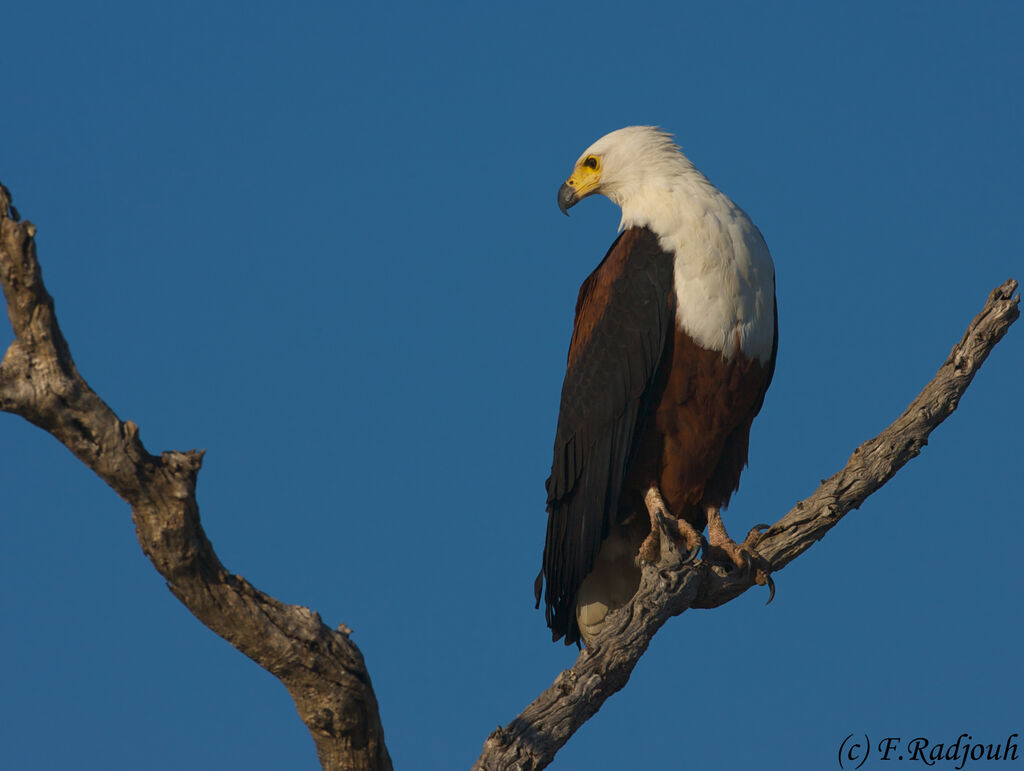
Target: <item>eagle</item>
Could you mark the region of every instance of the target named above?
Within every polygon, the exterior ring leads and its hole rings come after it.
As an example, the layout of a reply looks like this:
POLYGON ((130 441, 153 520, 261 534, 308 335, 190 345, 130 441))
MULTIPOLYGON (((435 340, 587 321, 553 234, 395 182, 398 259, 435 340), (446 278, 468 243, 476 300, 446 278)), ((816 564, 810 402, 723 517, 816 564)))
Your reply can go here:
POLYGON ((746 467, 751 423, 761 408, 774 371, 778 347, 778 323, 773 262, 763 236, 745 212, 709 182, 685 156, 669 134, 652 126, 631 126, 611 132, 595 142, 579 158, 557 196, 562 213, 586 197, 600 192, 621 208, 620 234, 579 290, 555 437, 551 474, 546 483, 548 516, 542 568, 534 587, 538 608, 542 599, 553 640, 578 645, 598 634, 608 613, 629 601, 639 586, 641 564, 658 561, 659 522, 669 523, 689 550, 705 546, 708 557, 741 571, 753 571, 757 584, 770 583, 769 566, 756 552, 759 525, 739 545, 729 537, 720 518, 746 467))

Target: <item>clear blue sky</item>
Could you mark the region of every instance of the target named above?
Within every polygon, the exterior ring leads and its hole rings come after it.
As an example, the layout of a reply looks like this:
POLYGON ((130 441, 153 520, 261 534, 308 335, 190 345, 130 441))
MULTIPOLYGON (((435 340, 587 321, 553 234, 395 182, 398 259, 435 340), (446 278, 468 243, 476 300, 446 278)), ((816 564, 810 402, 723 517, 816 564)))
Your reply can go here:
MULTIPOLYGON (((780 516, 902 410, 942 362, 994 285, 1024 276, 1023 7, 1018 3, 746 3, 344 4, 198 3, 15 3, 0 11, 0 176, 38 232, 43 271, 81 372, 122 418, 137 421, 148 450, 206 448, 199 493, 204 525, 225 564, 267 592, 350 626, 370 668, 397 768, 466 769, 493 727, 508 722, 573 660, 575 650, 553 645, 531 595, 544 535, 544 491, 576 290, 615 236, 619 212, 604 199, 589 199, 563 218, 554 197, 577 155, 598 136, 626 124, 654 123, 673 131, 695 164, 747 211, 765 234, 777 265, 781 345, 775 382, 753 433, 750 466, 725 520, 735 534, 780 516)), ((777 577, 775 603, 754 591, 718 611, 686 613, 661 631, 628 685, 561 752, 553 768, 834 768, 839 744, 850 732, 952 741, 962 732, 992 743, 1024 729, 1020 670, 1024 328, 1014 328, 919 459, 777 577)), ((0 415, 0 655, 0 765, 14 769, 315 769, 314 747, 282 685, 201 625, 173 597, 139 550, 127 506, 51 437, 14 416, 0 415)))

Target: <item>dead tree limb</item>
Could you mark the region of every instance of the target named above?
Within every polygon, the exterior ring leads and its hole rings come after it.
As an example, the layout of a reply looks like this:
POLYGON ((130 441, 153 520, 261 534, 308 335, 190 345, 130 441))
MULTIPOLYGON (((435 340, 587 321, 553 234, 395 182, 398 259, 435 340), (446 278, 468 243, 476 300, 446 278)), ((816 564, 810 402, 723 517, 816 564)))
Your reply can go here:
MULTIPOLYGON (((597 712, 608 697, 623 687, 656 632, 669 618, 691 608, 712 608, 734 599, 753 585, 752 579, 726 574, 702 562, 686 563, 671 549, 667 561, 644 568, 640 589, 631 602, 610 616, 595 645, 582 651, 571 669, 563 671, 550 686, 512 722, 491 733, 474 768, 480 771, 507 769, 529 771, 544 768, 579 727, 597 712)), ((921 450, 933 430, 951 414, 987 356, 1019 315, 1018 282, 1011 279, 993 290, 983 308, 933 378, 899 418, 878 435, 857 447, 844 468, 822 483, 816 491, 765 531, 757 549, 777 572, 817 542, 850 511, 857 508, 921 450)))
POLYGON ((79 374, 56 319, 53 300, 44 287, 34 241, 35 226, 20 221, 7 190, 0 184, 0 277, 15 338, 0 364, 0 410, 20 415, 53 435, 130 504, 140 546, 180 601, 204 624, 284 682, 314 740, 323 768, 375 771, 392 767, 385 743, 376 699, 362 655, 344 626, 335 631, 323 624, 318 614, 300 606, 285 604, 262 592, 222 566, 201 526, 194 488, 203 453, 170 451, 154 457, 145 450, 134 422, 122 422, 79 374))
MULTIPOLYGON (((284 682, 313 737, 324 769, 391 769, 376 700, 363 659, 344 626, 332 631, 308 608, 281 603, 225 570, 201 528, 194 487, 203 456, 201 452, 164 452, 157 458, 144 449, 135 423, 121 421, 80 376, 56 320, 53 301, 45 289, 36 255, 33 224, 20 221, 7 190, 0 185, 0 276, 15 337, 0 366, 0 410, 18 414, 52 434, 130 504, 141 547, 178 597, 204 624, 284 682)), ((663 538, 662 563, 644 568, 640 590, 630 603, 612 615, 594 646, 582 651, 572 669, 566 671, 512 722, 490 734, 474 769, 543 769, 575 731, 623 686, 655 633, 668 619, 690 608, 713 608, 741 595, 753 581, 683 557, 663 538)), ((934 378, 894 424, 856 449, 845 467, 766 531, 757 549, 776 572, 795 559, 920 452, 932 430, 951 414, 984 360, 1018 316, 1017 282, 1011 279, 996 289, 934 378)))

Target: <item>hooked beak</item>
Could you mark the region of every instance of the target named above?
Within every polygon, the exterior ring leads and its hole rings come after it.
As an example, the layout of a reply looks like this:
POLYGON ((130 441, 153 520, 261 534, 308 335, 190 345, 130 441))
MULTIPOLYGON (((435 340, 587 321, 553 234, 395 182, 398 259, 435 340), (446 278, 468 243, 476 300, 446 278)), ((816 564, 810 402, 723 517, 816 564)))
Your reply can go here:
POLYGON ((568 217, 568 209, 575 205, 580 199, 577 194, 577 191, 567 182, 562 184, 558 192, 557 198, 559 209, 568 217))

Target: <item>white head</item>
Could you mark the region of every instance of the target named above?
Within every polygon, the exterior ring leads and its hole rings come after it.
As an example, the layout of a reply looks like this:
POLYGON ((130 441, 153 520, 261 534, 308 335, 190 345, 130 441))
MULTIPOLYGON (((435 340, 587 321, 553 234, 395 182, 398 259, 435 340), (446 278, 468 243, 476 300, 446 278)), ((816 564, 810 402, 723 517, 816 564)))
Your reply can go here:
POLYGON ((595 193, 603 194, 625 210, 630 201, 639 197, 647 197, 656 190, 668 190, 678 185, 681 178, 693 176, 706 183, 703 177, 683 155, 670 134, 652 126, 629 126, 609 133, 590 146, 577 160, 573 172, 559 190, 558 203, 563 213, 584 198, 595 193))

